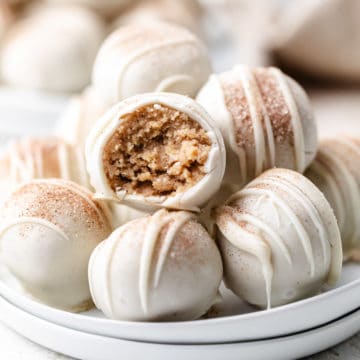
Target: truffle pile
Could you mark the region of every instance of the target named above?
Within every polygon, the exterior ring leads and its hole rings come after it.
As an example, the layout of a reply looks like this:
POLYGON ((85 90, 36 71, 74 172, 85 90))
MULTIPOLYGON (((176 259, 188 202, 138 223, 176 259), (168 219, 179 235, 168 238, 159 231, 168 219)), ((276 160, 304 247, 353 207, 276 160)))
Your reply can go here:
POLYGON ((96 61, 100 63, 94 70, 94 78, 98 88, 111 79, 113 84, 108 83, 103 89, 108 91, 106 98, 114 96, 114 102, 119 101, 117 90, 122 91, 124 97, 141 92, 159 89, 171 89, 195 96, 197 91, 210 72, 208 59, 205 48, 198 39, 185 29, 193 30, 196 34, 201 34, 200 24, 203 10, 198 0, 9 0, 1 0, 0 7, 0 78, 4 85, 32 91, 72 94, 82 91, 91 84, 92 67, 98 51, 105 36, 116 29, 124 41, 113 47, 105 44, 106 59, 112 63, 103 62, 104 57, 96 61), (153 47, 162 48, 162 59, 168 58, 168 65, 173 68, 168 72, 166 66, 157 66, 152 51, 153 47), (171 64, 175 55, 167 56, 168 52, 179 52, 178 48, 186 48, 188 53, 186 61, 184 54, 171 64), (139 39, 136 28, 146 29, 146 37, 139 39), (117 76, 109 75, 107 71, 109 65, 114 70, 118 70, 117 76), (149 65, 145 72, 139 73, 139 63, 149 65), (129 46, 133 41, 136 45, 133 51, 129 46), (133 29, 131 37, 127 26, 133 29), (167 22, 161 26, 156 25, 162 21, 167 22), (134 68, 138 78, 134 79, 134 68))
POLYGON ((94 303, 108 318, 135 321, 179 321, 196 319, 206 314, 215 302, 220 301, 219 288, 221 281, 240 298, 257 307, 267 309, 319 294, 324 284, 335 285, 340 275, 343 261, 342 245, 347 258, 358 258, 360 233, 357 207, 360 202, 358 160, 360 153, 360 140, 344 137, 321 142, 318 152, 317 130, 311 106, 305 91, 279 69, 238 66, 220 74, 210 74, 210 63, 204 46, 196 36, 181 27, 160 22, 136 26, 125 26, 110 35, 101 48, 94 65, 92 86, 71 105, 60 132, 71 145, 60 139, 26 140, 8 148, 0 163, 6 173, 3 190, 9 193, 0 220, 0 260, 22 291, 38 301, 69 311, 80 311, 94 303))

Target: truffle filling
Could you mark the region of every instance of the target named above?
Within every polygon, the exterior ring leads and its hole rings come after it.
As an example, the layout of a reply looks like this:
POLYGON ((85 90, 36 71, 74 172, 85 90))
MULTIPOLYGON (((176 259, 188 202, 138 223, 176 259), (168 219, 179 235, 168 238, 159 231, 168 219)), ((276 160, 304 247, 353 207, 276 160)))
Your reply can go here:
POLYGON ((206 173, 204 168, 211 148, 211 142, 205 130, 185 113, 158 103, 140 107, 133 112, 122 116, 120 124, 105 146, 103 158, 105 173, 112 189, 116 192, 124 190, 128 193, 149 196, 169 196, 187 190, 196 184, 206 173))

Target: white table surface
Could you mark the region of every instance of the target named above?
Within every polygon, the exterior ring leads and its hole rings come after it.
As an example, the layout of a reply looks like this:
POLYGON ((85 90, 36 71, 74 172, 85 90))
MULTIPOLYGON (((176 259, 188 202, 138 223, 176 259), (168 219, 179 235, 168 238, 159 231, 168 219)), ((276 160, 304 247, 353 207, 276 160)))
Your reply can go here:
MULTIPOLYGON (((319 125, 320 135, 330 135, 338 131, 343 132, 349 132, 353 134, 360 133, 360 91, 344 91, 312 91, 311 95, 319 125)), ((64 360, 69 358, 40 347, 19 336, 11 330, 1 324, 1 313, 0 315, 0 359, 9 360, 64 360)), ((308 358, 314 360, 337 360, 342 359, 351 360, 360 359, 360 334, 342 344, 322 353, 308 358)), ((3 130, 4 122, 0 122, 0 132, 3 136, 4 128, 3 130)), ((50 113, 53 110, 49 109, 50 113)))

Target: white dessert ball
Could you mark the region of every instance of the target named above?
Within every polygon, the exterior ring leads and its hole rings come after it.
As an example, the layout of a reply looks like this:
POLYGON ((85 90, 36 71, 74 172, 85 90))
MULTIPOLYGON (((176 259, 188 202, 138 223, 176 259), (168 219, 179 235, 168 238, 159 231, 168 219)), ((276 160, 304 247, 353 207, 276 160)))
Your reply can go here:
POLYGON ((236 66, 231 70, 218 74, 212 75, 200 91, 196 99, 205 108, 215 121, 223 136, 227 150, 227 165, 224 182, 235 185, 243 186, 267 169, 275 167, 289 168, 302 173, 315 157, 317 146, 317 130, 310 102, 304 90, 293 80, 276 68, 252 68, 245 66, 236 66))
POLYGON ((288 169, 273 169, 267 171, 229 198, 226 204, 216 210, 215 218, 218 229, 218 241, 224 264, 224 280, 227 287, 244 300, 262 308, 268 308, 285 304, 318 294, 324 284, 334 285, 340 276, 342 265, 342 250, 340 234, 333 211, 321 191, 303 175, 288 169))
POLYGON ((105 34, 104 25, 98 17, 86 9, 72 6, 49 6, 36 8, 14 26, 5 38, 1 56, 1 71, 4 82, 10 85, 33 89, 60 92, 72 92, 79 91, 89 84, 92 66, 98 49, 105 34))
POLYGON ((317 185, 329 202, 333 209, 339 225, 343 245, 344 257, 345 260, 360 260, 360 213, 359 209, 360 199, 360 139, 358 138, 344 135, 340 135, 335 138, 324 139, 320 143, 317 155, 314 161, 306 172, 305 175, 317 185))
POLYGON ((93 70, 92 81, 93 85, 106 102, 113 104, 130 96, 148 92, 173 92, 194 97, 200 88, 207 79, 211 71, 210 59, 204 45, 195 35, 182 27, 167 23, 150 21, 139 24, 125 26, 120 28, 109 36, 100 49, 93 70))
POLYGON ((160 210, 153 215, 132 221, 117 229, 102 243, 94 251, 89 262, 89 277, 91 293, 96 306, 104 312, 106 316, 112 319, 139 321, 180 321, 196 319, 205 314, 217 299, 219 286, 222 278, 222 264, 220 255, 215 242, 198 222, 192 213, 186 212, 169 212, 165 210, 160 210))
POLYGON ((88 262, 93 249, 110 234, 111 230, 106 209, 102 204, 94 200, 91 193, 84 188, 72 182, 52 179, 43 179, 25 183, 14 190, 2 209, 0 231, 0 261, 20 286, 23 293, 38 301, 50 306, 70 311, 84 311, 92 306, 87 274, 88 262))
POLYGON ((219 130, 215 127, 212 119, 198 103, 188 97, 171 93, 149 93, 131 97, 116 105, 105 114, 91 131, 86 144, 86 160, 92 186, 96 189, 96 197, 122 203, 144 211, 154 211, 160 208, 169 208, 182 210, 199 211, 220 188, 225 168, 225 147, 219 130))

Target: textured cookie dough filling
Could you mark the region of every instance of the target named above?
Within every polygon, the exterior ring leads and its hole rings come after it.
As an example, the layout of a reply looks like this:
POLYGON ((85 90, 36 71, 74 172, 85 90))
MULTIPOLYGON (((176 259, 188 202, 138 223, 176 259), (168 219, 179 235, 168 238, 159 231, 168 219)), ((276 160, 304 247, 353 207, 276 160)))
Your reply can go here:
POLYGON ((112 189, 116 192, 124 189, 127 193, 138 194, 145 196, 168 196, 185 191, 195 185, 206 173, 204 168, 211 148, 211 142, 205 130, 185 113, 161 104, 151 104, 139 108, 133 112, 122 116, 120 124, 105 146, 103 158, 105 173, 112 189))

